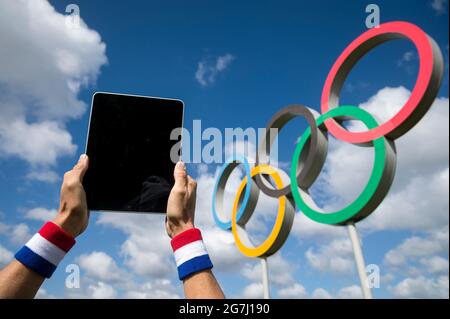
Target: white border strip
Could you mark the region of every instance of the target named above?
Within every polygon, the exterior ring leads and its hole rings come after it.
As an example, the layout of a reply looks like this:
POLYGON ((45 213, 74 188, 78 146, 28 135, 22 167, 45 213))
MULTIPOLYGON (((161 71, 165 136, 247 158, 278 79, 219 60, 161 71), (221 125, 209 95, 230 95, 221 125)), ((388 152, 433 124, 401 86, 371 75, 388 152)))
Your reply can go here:
POLYGON ((27 247, 35 253, 54 265, 57 266, 63 258, 65 256, 66 252, 61 249, 43 237, 37 232, 26 244, 27 247))

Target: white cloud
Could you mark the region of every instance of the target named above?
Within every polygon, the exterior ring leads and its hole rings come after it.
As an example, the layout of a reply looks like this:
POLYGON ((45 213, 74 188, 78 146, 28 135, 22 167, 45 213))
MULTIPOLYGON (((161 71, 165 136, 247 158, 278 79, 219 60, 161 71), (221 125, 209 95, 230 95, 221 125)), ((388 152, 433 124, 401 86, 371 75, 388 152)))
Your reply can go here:
MULTIPOLYGON (((412 236, 404 240, 401 244, 387 252, 384 258, 384 262, 389 266, 399 267, 405 265, 422 257, 432 256, 447 251, 449 246, 448 227, 444 227, 442 230, 432 233, 427 237, 412 236)), ((428 264, 425 260, 423 264, 428 264)))
POLYGON ((52 294, 49 293, 46 289, 41 287, 36 294, 35 299, 55 299, 56 297, 52 294))
POLYGON ((135 273, 139 275, 150 277, 164 278, 168 276, 176 277, 176 270, 170 245, 170 240, 165 231, 164 224, 164 215, 125 214, 125 215, 105 213, 101 215, 98 222, 103 225, 108 225, 121 230, 127 235, 127 238, 121 246, 121 254, 125 259, 125 264, 135 273))
POLYGON ((42 182, 53 183, 60 180, 60 176, 54 171, 47 168, 40 168, 29 172, 26 177, 31 180, 41 181, 42 182))
MULTIPOLYGON (((159 298, 180 298, 180 289, 181 285, 173 285, 172 281, 161 276, 147 274, 141 277, 137 272, 132 269, 127 270, 119 267, 111 256, 103 252, 92 252, 91 254, 79 256, 76 260, 84 272, 81 284, 81 290, 76 291, 70 290, 66 290, 66 297, 71 298, 134 298, 138 299, 159 298)), ((174 275, 171 279, 176 279, 174 275)))
POLYGON ((387 284, 389 284, 393 282, 395 278, 395 275, 391 273, 386 273, 386 274, 381 276, 380 279, 382 285, 387 284))
POLYGON ((407 278, 402 281, 395 286, 390 289, 392 293, 394 298, 444 298, 449 299, 449 279, 448 275, 446 276, 442 276, 435 278, 427 278, 422 276, 415 278, 407 278))
POLYGON ((406 239, 396 247, 393 248, 386 253, 384 259, 384 263, 402 279, 394 285, 392 272, 390 280, 384 282, 388 283, 388 288, 394 297, 402 298, 448 298, 448 283, 449 265, 448 256, 446 259, 441 255, 447 256, 449 243, 448 225, 441 229, 431 232, 425 236, 420 237, 416 235, 406 239), (445 278, 447 278, 447 297, 444 292, 445 284, 445 278))
POLYGON ((326 290, 322 288, 317 288, 313 291, 312 296, 312 298, 317 299, 331 299, 332 297, 332 295, 326 290))
POLYGON ((263 287, 262 283, 251 283, 245 287, 242 294, 242 298, 251 299, 259 299, 263 298, 263 287))
POLYGON ((89 297, 96 299, 112 299, 117 297, 117 292, 114 287, 106 283, 102 282, 98 282, 97 284, 93 284, 88 287, 89 297))
POLYGON ((338 298, 343 299, 361 299, 363 298, 362 294, 361 287, 356 285, 352 285, 352 286, 345 287, 339 290, 338 294, 338 298))
POLYGON ((156 276, 164 276, 170 273, 174 273, 175 267, 169 263, 169 256, 160 249, 155 248, 156 244, 149 239, 151 238, 144 238, 138 239, 133 236, 122 245, 122 254, 124 254, 126 260, 126 264, 137 273, 141 275, 156 276), (148 250, 143 250, 144 246, 148 250))
POLYGON ((361 81, 359 81, 355 83, 349 82, 347 81, 344 86, 344 89, 349 92, 352 93, 358 90, 360 90, 367 89, 370 85, 370 83, 361 81))
POLYGON ((160 280, 155 280, 152 282, 147 282, 129 290, 125 292, 124 298, 143 299, 150 299, 154 298, 161 299, 179 299, 180 297, 178 289, 175 288, 169 280, 164 279, 160 280))
POLYGON ((16 225, 10 226, 10 240, 13 244, 24 245, 32 236, 30 229, 28 225, 23 223, 21 223, 16 225))
POLYGON ((248 259, 242 255, 235 245, 233 236, 231 233, 212 227, 205 227, 201 228, 204 235, 204 241, 207 248, 212 261, 216 270, 225 271, 235 270, 237 266, 242 266, 248 259))
POLYGON ((352 247, 349 239, 336 239, 327 244, 320 245, 316 252, 311 246, 306 252, 305 255, 309 265, 314 269, 323 272, 329 272, 337 274, 348 274, 353 272, 354 268, 354 263, 352 247))
POLYGON ((412 51, 408 51, 404 53, 400 61, 399 62, 400 65, 402 62, 409 62, 413 60, 414 56, 414 52, 412 51))
MULTIPOLYGON (((0 120, 0 152, 6 155, 12 155, 17 156, 33 164, 55 165, 58 157, 66 155, 73 155, 77 148, 72 142, 72 138, 70 134, 55 121, 47 121, 36 123, 28 123, 23 119, 15 119, 14 121, 2 124, 0 120)), ((30 173, 32 177, 43 177, 34 173, 30 173)))
POLYGON ((0 223, 0 235, 2 235, 6 237, 14 246, 23 245, 34 235, 31 232, 30 227, 25 223, 12 224, 8 224, 0 223))
POLYGON ((195 78, 200 85, 204 87, 209 86, 215 83, 217 77, 220 73, 224 72, 235 58, 232 54, 227 53, 217 57, 215 61, 211 61, 209 58, 201 60, 198 64, 197 70, 195 74, 195 78))
POLYGON ((406 51, 402 56, 399 60, 398 59, 397 65, 407 71, 409 75, 413 75, 416 67, 418 58, 417 54, 413 51, 406 51))
POLYGON ((309 239, 313 238, 322 241, 327 241, 334 239, 339 239, 348 238, 348 233, 345 227, 339 227, 331 225, 323 224, 316 222, 312 220, 307 217, 302 213, 296 213, 294 221, 291 232, 293 236, 297 237, 300 240, 309 239))
POLYGON ((218 57, 216 63, 216 70, 220 72, 221 71, 225 70, 229 65, 235 58, 234 56, 228 53, 226 54, 218 57))
POLYGON ((429 258, 421 258, 420 263, 426 267, 428 272, 435 274, 447 274, 448 276, 449 270, 449 260, 444 258, 440 256, 433 256, 429 258))
POLYGON ((436 13, 436 14, 440 15, 445 14, 447 10, 446 8, 447 0, 432 0, 431 3, 431 5, 433 9, 436 13))
MULTIPOLYGON (((76 117, 83 114, 86 106, 78 100, 69 83, 73 82, 82 84, 91 81, 95 81, 101 66, 106 63, 105 46, 98 33, 88 28, 81 18, 80 28, 66 28, 66 16, 59 13, 45 0, 27 1, 6 0, 1 2, 0 37, 2 42, 0 66, 2 70, 0 81, 7 85, 7 93, 21 93, 20 100, 35 100, 30 113, 40 118, 57 118, 76 117)), ((24 104, 17 107, 23 108, 24 104)))
POLYGON ((120 230, 125 233, 127 237, 121 246, 119 255, 123 258, 127 269, 122 269, 126 274, 127 278, 127 282, 120 283, 123 292, 122 296, 126 298, 180 298, 180 284, 177 279, 177 272, 172 251, 170 245, 170 239, 165 232, 164 223, 164 215, 129 214, 125 215, 104 213, 100 217, 97 222, 104 226, 112 227, 120 230))
POLYGON ((77 258, 78 262, 82 269, 86 271, 88 275, 97 280, 105 282, 117 282, 126 280, 126 274, 119 268, 114 260, 107 253, 95 251, 87 255, 85 254, 81 255, 77 258))
MULTIPOLYGON (((284 287, 295 282, 293 274, 295 267, 285 259, 279 253, 272 256, 267 260, 269 272, 270 283, 278 287, 284 287)), ((247 263, 243 268, 241 272, 244 277, 252 281, 262 281, 262 268, 260 260, 256 259, 253 264, 247 263)))
POLYGON ((6 234, 9 228, 9 226, 5 224, 0 222, 0 235, 6 234))
POLYGON ((0 246, 0 266, 4 266, 5 265, 11 261, 13 257, 13 253, 1 245, 0 246))
POLYGON ((306 298, 307 294, 306 290, 302 285, 298 283, 294 283, 293 285, 287 286, 278 290, 278 295, 280 298, 291 299, 297 299, 306 298))
POLYGON ((394 277, 393 273, 389 273, 381 279, 388 285, 388 289, 394 298, 448 298, 448 281, 449 263, 447 258, 440 256, 440 254, 447 255, 449 244, 449 231, 448 224, 442 227, 426 233, 422 236, 415 235, 405 239, 397 246, 389 250, 384 257, 384 263, 398 274, 394 277), (395 284, 393 284, 395 277, 399 277, 404 278, 395 284), (429 275, 433 277, 426 277, 429 275))
POLYGON ((60 156, 72 156, 78 150, 65 126, 68 120, 80 117, 85 112, 86 106, 78 97, 79 90, 87 85, 95 82, 101 68, 107 61, 105 54, 105 46, 98 33, 88 28, 82 19, 79 28, 66 28, 65 15, 59 13, 45 0, 26 1, 6 0, 0 2, 0 78, 0 111, 2 115, 0 119, 0 157, 18 157, 29 163, 31 168, 28 178, 52 183, 56 180, 54 172, 48 168, 54 166, 60 156))
POLYGON ((402 189, 398 188, 398 183, 394 181, 391 193, 379 207, 376 212, 364 221, 359 224, 361 228, 369 231, 384 230, 415 230, 430 231, 443 225, 448 225, 448 198, 449 172, 448 168, 442 171, 426 176, 420 176, 411 178, 410 183, 402 189))
POLYGON ((48 209, 40 207, 37 207, 30 210, 25 213, 25 217, 32 220, 47 221, 51 220, 57 215, 57 211, 54 209, 48 209))

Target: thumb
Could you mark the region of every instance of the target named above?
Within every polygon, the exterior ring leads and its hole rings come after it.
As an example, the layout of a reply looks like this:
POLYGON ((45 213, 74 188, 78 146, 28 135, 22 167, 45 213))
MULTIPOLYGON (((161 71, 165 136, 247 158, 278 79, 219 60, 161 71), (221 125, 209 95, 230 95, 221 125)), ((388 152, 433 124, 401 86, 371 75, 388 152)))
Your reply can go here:
POLYGON ((78 176, 78 177, 81 183, 88 168, 89 162, 88 156, 86 154, 82 154, 79 159, 77 163, 73 168, 74 175, 78 176))
POLYGON ((179 161, 175 166, 174 171, 175 187, 179 188, 180 189, 185 189, 187 185, 187 177, 186 168, 185 164, 181 161, 179 161))

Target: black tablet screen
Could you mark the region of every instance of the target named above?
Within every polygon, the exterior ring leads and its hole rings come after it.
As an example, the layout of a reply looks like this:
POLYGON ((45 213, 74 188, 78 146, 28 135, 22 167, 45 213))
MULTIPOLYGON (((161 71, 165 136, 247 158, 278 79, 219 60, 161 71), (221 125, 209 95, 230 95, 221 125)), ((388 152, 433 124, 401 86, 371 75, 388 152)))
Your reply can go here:
POLYGON ((84 178, 83 185, 86 192, 89 210, 114 211, 152 212, 165 212, 169 193, 174 183, 173 175, 174 163, 171 158, 170 153, 173 146, 180 141, 170 139, 170 135, 173 129, 182 127, 183 113, 183 102, 176 100, 112 94, 108 93, 96 93, 93 99, 86 152, 89 157, 89 168, 84 178))

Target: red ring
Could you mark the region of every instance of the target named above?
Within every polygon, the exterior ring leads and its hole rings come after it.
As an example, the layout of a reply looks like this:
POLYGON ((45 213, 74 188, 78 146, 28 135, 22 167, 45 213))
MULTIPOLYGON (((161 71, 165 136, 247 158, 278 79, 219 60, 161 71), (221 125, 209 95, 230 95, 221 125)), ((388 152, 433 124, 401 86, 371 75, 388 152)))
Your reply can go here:
POLYGON ((439 49, 433 53, 434 41, 420 28, 410 23, 404 22, 389 22, 381 25, 377 28, 373 28, 365 32, 353 41, 342 53, 335 62, 328 75, 324 85, 321 101, 321 110, 324 115, 330 108, 330 96, 334 99, 331 108, 338 106, 339 92, 349 71, 358 60, 367 52, 374 47, 388 40, 405 37, 412 41, 417 48, 420 64, 416 83, 409 99, 398 113, 388 121, 373 129, 362 132, 351 132, 346 130, 332 118, 324 122, 330 133, 339 139, 350 143, 359 144, 370 142, 379 137, 385 136, 395 139, 402 135, 418 122, 428 109, 434 98, 440 85, 439 68, 439 60, 442 56, 439 49), (432 97, 430 105, 426 105, 430 98, 427 99, 428 95, 432 97), (410 116, 414 113, 418 113, 417 116, 410 116))

